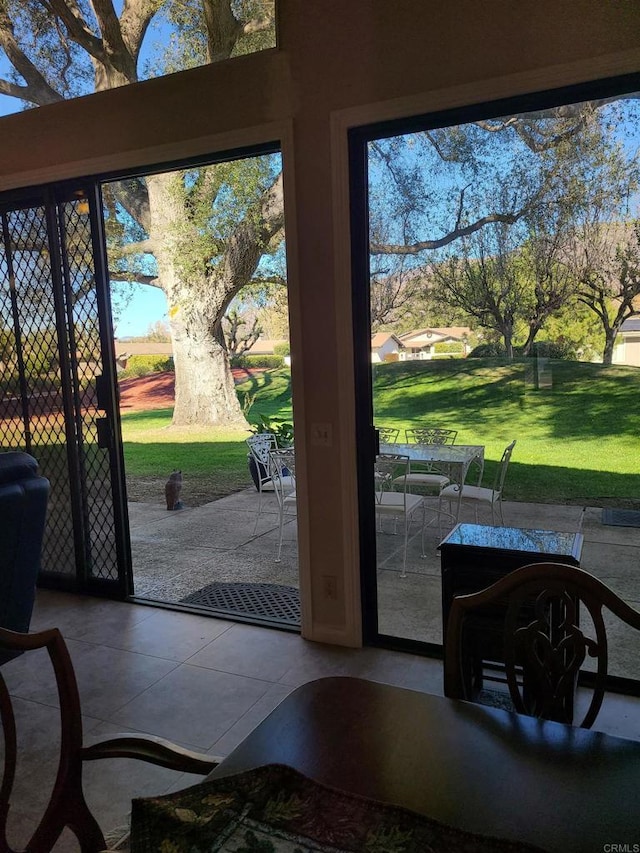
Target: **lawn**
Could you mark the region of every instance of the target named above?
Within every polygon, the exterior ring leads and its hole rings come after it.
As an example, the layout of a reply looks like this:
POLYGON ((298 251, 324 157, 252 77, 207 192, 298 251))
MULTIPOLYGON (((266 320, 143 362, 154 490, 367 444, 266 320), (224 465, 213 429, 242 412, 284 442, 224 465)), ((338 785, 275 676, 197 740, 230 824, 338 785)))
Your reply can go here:
MULTIPOLYGON (((454 360, 382 364, 374 367, 374 407, 376 423, 403 429, 411 425, 432 424, 459 429, 457 443, 484 444, 487 462, 485 477, 490 482, 495 465, 507 443, 517 438, 506 488, 507 499, 547 502, 640 505, 640 368, 572 362, 550 362, 536 375, 533 360, 505 364, 498 360, 454 360)), ((246 462, 246 433, 211 429, 169 429, 171 409, 125 414, 122 419, 129 497, 150 500, 149 494, 164 495, 164 483, 173 467, 183 470, 185 502, 194 505, 250 485, 246 462)), ((239 395, 254 397, 248 419, 256 420, 259 414, 292 420, 289 370, 270 371, 238 386, 239 395)))

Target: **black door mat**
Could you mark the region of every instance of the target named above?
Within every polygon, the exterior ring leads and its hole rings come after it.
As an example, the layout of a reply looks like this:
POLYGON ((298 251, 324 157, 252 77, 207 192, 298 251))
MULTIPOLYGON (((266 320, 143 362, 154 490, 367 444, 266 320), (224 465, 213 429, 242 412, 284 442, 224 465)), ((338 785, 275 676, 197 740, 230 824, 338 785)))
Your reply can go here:
POLYGON ((612 526, 640 527, 640 511, 635 510, 604 508, 602 512, 602 524, 612 526))
POLYGON ((276 584, 260 583, 235 583, 215 582, 181 599, 180 603, 191 604, 210 609, 223 614, 255 617, 263 621, 300 626, 300 608, 299 589, 276 584))

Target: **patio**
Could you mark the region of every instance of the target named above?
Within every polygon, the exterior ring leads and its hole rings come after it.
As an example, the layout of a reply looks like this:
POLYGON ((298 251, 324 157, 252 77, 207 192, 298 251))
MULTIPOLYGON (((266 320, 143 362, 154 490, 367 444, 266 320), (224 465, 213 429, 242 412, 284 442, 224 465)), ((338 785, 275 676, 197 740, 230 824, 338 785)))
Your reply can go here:
MULTIPOLYGON (((202 506, 169 513, 160 503, 129 503, 135 591, 136 598, 179 603, 190 594, 212 583, 276 584, 298 588, 298 574, 295 520, 285 525, 281 562, 275 563, 278 518, 273 495, 265 495, 267 512, 262 513, 256 536, 252 536, 258 497, 253 487, 202 506)), ((378 602, 380 631, 394 636, 437 643, 442 642, 440 558, 436 549, 441 537, 436 527, 427 528, 426 557, 421 557, 419 524, 415 524, 408 548, 407 577, 400 577, 404 536, 386 533, 378 534, 378 602)), ((582 523, 584 539, 581 566, 605 582, 635 608, 640 609, 640 588, 636 572, 640 561, 640 528, 604 525, 600 507, 587 507, 582 523)), ((505 523, 510 526, 576 532, 583 511, 581 506, 504 502, 505 523)), ((640 679, 640 637, 616 626, 612 638, 610 673, 640 679)))

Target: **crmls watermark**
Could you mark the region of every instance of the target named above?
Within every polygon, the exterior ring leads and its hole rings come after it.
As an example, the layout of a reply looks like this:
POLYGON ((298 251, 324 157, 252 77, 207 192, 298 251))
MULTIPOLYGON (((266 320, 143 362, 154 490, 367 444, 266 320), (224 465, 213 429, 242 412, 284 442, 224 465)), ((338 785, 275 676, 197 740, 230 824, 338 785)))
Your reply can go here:
POLYGON ((603 847, 603 853, 640 853, 640 843, 606 843, 603 847))

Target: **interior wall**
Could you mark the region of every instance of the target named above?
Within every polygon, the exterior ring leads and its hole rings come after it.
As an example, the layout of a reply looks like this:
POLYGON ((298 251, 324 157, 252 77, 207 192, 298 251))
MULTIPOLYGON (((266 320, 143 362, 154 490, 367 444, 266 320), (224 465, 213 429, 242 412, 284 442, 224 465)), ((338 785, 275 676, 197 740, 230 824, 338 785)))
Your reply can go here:
POLYGON ((346 130, 355 124, 527 92, 640 70, 640 6, 633 0, 518 0, 457 0, 449 4, 403 0, 324 0, 317 2, 278 0, 279 48, 124 88, 0 119, 0 189, 156 163, 285 136, 286 201, 292 322, 293 383, 297 446, 301 454, 300 557, 303 592, 303 633, 310 638, 351 645, 360 643, 359 567, 357 550, 354 428, 346 154, 346 130), (313 423, 332 425, 333 447, 313 445, 313 423), (325 598, 323 575, 337 576, 338 599, 325 598))

